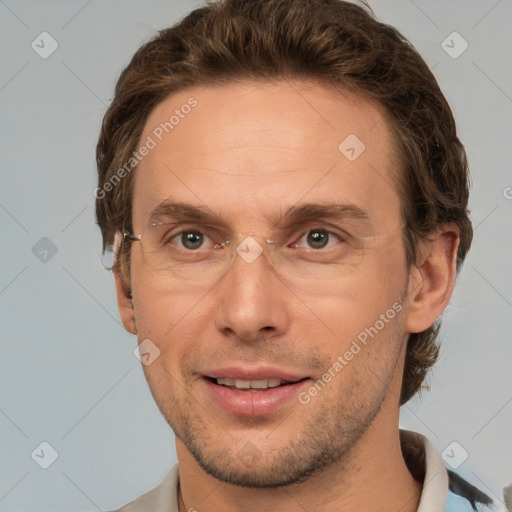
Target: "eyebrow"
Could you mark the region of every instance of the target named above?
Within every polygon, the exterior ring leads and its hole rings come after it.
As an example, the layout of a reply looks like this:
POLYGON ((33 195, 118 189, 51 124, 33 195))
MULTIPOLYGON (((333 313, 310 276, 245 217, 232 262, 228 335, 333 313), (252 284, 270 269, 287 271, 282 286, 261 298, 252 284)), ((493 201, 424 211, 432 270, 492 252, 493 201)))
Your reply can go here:
POLYGON ((313 220, 322 218, 336 220, 350 219, 355 220, 361 220, 365 224, 371 225, 371 220, 367 211, 353 204, 340 204, 332 203, 324 204, 309 203, 291 207, 284 215, 284 218, 289 221, 296 222, 307 220, 313 220))
MULTIPOLYGON (((325 204, 307 203, 290 207, 283 215, 282 211, 279 216, 280 218, 275 224, 280 224, 283 220, 288 223, 297 223, 307 221, 320 219, 343 220, 347 219, 362 221, 363 225, 371 226, 372 223, 368 212, 356 205, 352 204, 343 204, 329 203, 325 204)), ((181 202, 177 202, 171 199, 167 199, 162 202, 151 211, 149 219, 150 223, 167 218, 172 218, 177 220, 190 219, 215 223, 220 221, 223 223, 221 216, 213 213, 210 209, 205 206, 197 206, 187 203, 181 202)))
POLYGON ((183 219, 188 218, 202 220, 217 218, 208 208, 195 206, 187 203, 180 202, 176 202, 172 200, 165 200, 152 210, 149 217, 149 222, 152 222, 163 217, 170 217, 178 219, 183 219))

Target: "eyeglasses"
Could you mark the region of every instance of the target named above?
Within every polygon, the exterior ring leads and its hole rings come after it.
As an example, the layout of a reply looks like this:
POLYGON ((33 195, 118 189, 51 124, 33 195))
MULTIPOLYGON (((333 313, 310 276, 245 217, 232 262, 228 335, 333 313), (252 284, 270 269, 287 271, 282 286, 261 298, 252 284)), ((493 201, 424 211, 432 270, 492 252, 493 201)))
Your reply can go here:
POLYGON ((305 282, 309 283, 333 281, 352 272, 373 257, 375 252, 393 236, 403 231, 401 226, 383 234, 363 236, 355 232, 316 222, 306 226, 302 225, 278 230, 269 238, 250 232, 246 233, 230 234, 217 227, 193 222, 151 223, 139 236, 123 231, 123 241, 140 243, 144 263, 155 273, 174 282, 179 281, 206 286, 220 278, 238 261, 240 265, 257 265, 262 261, 273 268, 279 275, 292 282, 305 282))

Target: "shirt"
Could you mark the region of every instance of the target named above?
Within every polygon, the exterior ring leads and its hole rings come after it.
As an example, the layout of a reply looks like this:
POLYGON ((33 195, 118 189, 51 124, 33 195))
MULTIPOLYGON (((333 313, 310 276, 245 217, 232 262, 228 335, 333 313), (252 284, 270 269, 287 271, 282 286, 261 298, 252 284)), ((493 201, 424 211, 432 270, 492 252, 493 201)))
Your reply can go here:
MULTIPOLYGON (((415 441, 422 444, 425 456, 425 476, 423 482, 423 487, 417 512, 474 512, 473 508, 467 499, 449 490, 450 476, 441 459, 430 442, 423 435, 413 432, 402 430, 402 434, 406 434, 415 441)), ((165 477, 163 481, 155 488, 114 512, 179 512, 178 502, 179 468, 177 463, 165 477)))

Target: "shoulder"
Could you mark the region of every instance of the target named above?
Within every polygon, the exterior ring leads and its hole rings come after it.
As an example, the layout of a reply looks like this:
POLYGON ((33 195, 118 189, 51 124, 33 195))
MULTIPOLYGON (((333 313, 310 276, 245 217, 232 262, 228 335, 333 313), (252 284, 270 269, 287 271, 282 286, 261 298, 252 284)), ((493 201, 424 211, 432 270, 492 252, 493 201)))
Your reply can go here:
POLYGON ((456 473, 446 468, 438 453, 428 439, 419 433, 400 429, 400 438, 402 451, 407 467, 416 480, 424 483, 418 512, 442 511, 447 512, 468 512, 490 510, 486 508, 494 503, 491 498, 456 473))
POLYGON ((493 504, 493 500, 488 496, 476 487, 451 470, 447 470, 449 478, 449 489, 446 512, 456 512, 468 510, 469 511, 475 511, 479 509, 476 507, 482 505, 487 508, 493 504), (465 504, 466 508, 460 508, 465 504), (469 503, 471 508, 466 505, 469 503))
POLYGON ((449 491, 447 495, 445 512, 475 512, 468 500, 450 491, 449 491))
POLYGON ((111 512, 145 512, 149 510, 153 512, 178 512, 178 502, 177 493, 179 478, 178 465, 176 464, 168 473, 160 484, 148 492, 118 509, 111 512))

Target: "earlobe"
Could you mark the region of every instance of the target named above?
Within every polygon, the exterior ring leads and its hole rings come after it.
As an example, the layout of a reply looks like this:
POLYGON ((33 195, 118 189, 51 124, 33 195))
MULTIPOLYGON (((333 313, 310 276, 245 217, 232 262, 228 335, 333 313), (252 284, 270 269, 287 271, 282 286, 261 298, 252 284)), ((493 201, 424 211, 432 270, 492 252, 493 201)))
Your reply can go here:
POLYGON ((129 289, 126 285, 119 269, 113 271, 115 280, 118 308, 123 325, 127 331, 132 334, 136 334, 136 327, 134 315, 132 297, 129 289))
POLYGON ((457 253, 460 240, 459 229, 455 224, 451 223, 439 227, 437 231, 427 240, 420 243, 418 264, 412 268, 409 281, 406 327, 407 333, 417 333, 430 328, 441 315, 448 304, 452 294, 455 282, 457 253))

